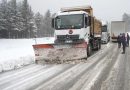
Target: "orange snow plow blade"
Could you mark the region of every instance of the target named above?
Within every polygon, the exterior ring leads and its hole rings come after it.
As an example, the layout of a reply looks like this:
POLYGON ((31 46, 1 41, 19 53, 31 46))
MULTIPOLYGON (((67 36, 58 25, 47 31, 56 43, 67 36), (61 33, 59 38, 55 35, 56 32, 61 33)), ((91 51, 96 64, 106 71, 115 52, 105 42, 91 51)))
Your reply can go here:
POLYGON ((83 44, 66 44, 62 45, 50 44, 39 44, 33 45, 34 50, 35 54, 35 57, 36 63, 52 63, 50 64, 54 63, 61 64, 61 63, 65 63, 71 61, 69 62, 76 60, 87 59, 87 50, 86 52, 87 44, 85 43, 81 43, 83 44))

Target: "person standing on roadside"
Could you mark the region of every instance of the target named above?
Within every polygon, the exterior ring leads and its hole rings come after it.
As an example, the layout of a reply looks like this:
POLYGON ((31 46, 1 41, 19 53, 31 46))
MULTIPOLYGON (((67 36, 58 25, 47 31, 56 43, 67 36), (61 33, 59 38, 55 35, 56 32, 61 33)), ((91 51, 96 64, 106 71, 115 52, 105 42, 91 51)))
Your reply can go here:
POLYGON ((129 41, 130 37, 129 39, 129 34, 127 32, 127 45, 129 48, 129 41))
POLYGON ((122 46, 123 50, 122 54, 125 54, 126 42, 125 33, 123 33, 121 38, 121 42, 123 47, 122 46))
POLYGON ((118 44, 118 48, 122 47, 121 46, 121 35, 122 34, 118 35, 117 40, 118 44))

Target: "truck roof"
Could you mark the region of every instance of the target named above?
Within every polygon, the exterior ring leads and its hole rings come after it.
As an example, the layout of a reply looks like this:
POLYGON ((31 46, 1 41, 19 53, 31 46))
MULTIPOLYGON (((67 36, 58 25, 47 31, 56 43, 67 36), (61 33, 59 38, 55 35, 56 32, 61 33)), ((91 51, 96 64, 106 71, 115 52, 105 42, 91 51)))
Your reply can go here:
POLYGON ((78 14, 85 14, 83 13, 87 14, 89 13, 82 11, 73 11, 71 12, 58 12, 57 15, 65 15, 78 14))
POLYGON ((126 22, 124 21, 111 21, 112 23, 114 22, 118 23, 116 22, 126 22))
POLYGON ((85 5, 87 6, 79 6, 71 7, 67 7, 61 8, 61 12, 65 12, 76 11, 84 11, 91 15, 93 15, 92 8, 90 5, 85 5))

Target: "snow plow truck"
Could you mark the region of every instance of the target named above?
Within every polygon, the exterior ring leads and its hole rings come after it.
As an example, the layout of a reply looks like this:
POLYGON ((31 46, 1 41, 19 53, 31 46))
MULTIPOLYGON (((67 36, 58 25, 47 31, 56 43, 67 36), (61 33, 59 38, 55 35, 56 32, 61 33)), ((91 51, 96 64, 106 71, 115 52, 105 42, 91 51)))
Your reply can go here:
POLYGON ((54 37, 55 39, 53 44, 37 44, 33 45, 35 56, 36 63, 63 63, 69 61, 79 60, 83 59, 87 59, 87 57, 91 55, 93 50, 99 50, 101 47, 101 33, 102 35, 101 29, 101 25, 102 27, 101 21, 96 19, 93 15, 93 9, 90 7, 92 6, 79 6, 75 7, 71 7, 61 8, 60 12, 58 12, 52 20, 52 26, 54 29, 54 37))

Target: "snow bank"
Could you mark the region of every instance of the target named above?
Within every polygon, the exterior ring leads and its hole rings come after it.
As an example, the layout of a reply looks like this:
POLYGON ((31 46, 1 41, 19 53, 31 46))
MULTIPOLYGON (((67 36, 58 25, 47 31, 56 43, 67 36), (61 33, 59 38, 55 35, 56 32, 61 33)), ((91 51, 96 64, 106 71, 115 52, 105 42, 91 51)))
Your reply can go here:
POLYGON ((29 39, 0 39, 0 72, 14 69, 22 67, 26 65, 34 63, 35 60, 34 53, 32 45, 36 43, 53 43, 54 39, 53 37, 47 37, 45 38, 29 39))

